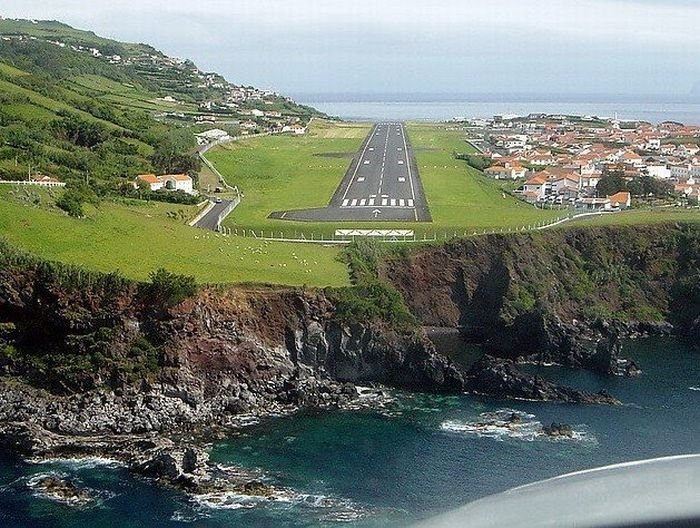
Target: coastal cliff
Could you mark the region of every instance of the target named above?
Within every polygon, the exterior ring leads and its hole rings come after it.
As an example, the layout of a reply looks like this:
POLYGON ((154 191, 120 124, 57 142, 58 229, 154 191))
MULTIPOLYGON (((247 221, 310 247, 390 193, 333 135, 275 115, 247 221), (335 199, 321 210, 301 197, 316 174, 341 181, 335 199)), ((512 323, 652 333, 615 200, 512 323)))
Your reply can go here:
POLYGON ((688 337, 697 330, 700 313, 700 227, 696 225, 659 225, 609 228, 575 228, 514 235, 496 235, 457 240, 390 257, 383 261, 380 274, 400 291, 411 311, 423 325, 459 328, 468 338, 485 344, 490 353, 507 358, 527 358, 607 371, 618 357, 617 337, 675 334, 688 337))
POLYGON ((662 226, 630 229, 577 229, 535 234, 483 237, 412 249, 382 249, 369 243, 348 251, 354 286, 327 290, 257 286, 192 286, 185 278, 159 271, 148 284, 130 281, 116 274, 102 274, 34 259, 0 244, 0 444, 30 457, 83 456, 87 453, 119 459, 134 471, 180 489, 196 492, 251 485, 245 474, 222 475, 202 447, 208 439, 265 415, 280 415, 304 407, 357 407, 368 400, 360 385, 375 385, 371 395, 378 402, 385 396, 383 386, 430 392, 470 392, 494 397, 611 404, 619 403, 612 395, 587 393, 563 387, 517 369, 519 360, 552 361, 614 374, 634 374, 636 366, 619 358, 618 336, 676 332, 688 335, 698 331, 700 229, 695 226, 662 226), (488 354, 467 372, 436 351, 420 325, 460 327, 465 334, 484 343, 488 354))
POLYGON ((213 436, 268 415, 282 415, 303 407, 357 407, 384 398, 383 389, 366 390, 355 386, 378 383, 415 390, 460 392, 465 389, 465 376, 453 363, 438 353, 419 328, 394 328, 383 321, 343 322, 332 299, 325 291, 257 286, 239 287, 203 287, 186 296, 172 287, 183 278, 171 275, 159 283, 139 284, 114 275, 106 275, 37 260, 2 247, 0 273, 0 445, 29 457, 100 456, 119 459, 134 471, 156 479, 161 483, 194 492, 251 485, 245 474, 221 475, 202 447, 213 436))

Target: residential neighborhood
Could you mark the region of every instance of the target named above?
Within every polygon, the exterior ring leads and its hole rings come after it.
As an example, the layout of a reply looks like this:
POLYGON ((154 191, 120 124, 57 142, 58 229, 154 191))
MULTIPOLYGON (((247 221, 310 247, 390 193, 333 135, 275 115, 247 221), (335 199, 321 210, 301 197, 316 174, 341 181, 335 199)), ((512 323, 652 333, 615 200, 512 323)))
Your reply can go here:
POLYGON ((514 116, 495 116, 490 119, 474 119, 465 123, 469 143, 477 149, 487 165, 483 172, 486 176, 499 180, 509 180, 520 183, 513 192, 527 202, 539 205, 553 204, 572 205, 585 209, 623 209, 629 207, 634 199, 631 192, 619 192, 601 197, 598 184, 605 176, 618 175, 624 184, 630 186, 650 178, 659 183, 658 187, 694 202, 700 201, 700 127, 673 122, 657 124, 584 116, 533 114, 526 117, 514 116))

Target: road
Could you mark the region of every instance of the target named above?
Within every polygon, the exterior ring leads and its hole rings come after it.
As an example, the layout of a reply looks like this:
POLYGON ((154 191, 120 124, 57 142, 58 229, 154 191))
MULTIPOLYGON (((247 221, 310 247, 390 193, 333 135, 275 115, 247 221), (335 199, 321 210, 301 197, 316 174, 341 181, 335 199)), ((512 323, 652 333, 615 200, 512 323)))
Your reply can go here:
POLYGON ((320 221, 409 221, 413 222, 430 221, 430 215, 424 195, 412 149, 403 124, 394 122, 383 122, 375 125, 368 135, 327 207, 302 210, 275 212, 269 217, 293 220, 320 221))
POLYGON ((211 209, 200 219, 194 224, 195 227, 217 231, 219 226, 219 218, 222 213, 230 204, 232 200, 223 200, 222 198, 221 203, 215 203, 211 209))

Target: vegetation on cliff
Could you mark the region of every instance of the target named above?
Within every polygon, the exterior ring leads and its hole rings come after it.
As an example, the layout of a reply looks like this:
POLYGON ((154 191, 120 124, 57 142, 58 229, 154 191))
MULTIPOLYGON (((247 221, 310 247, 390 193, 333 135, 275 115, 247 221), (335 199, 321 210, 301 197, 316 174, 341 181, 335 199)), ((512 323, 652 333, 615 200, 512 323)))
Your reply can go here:
POLYGON ((417 328, 419 322, 410 311, 397 289, 387 281, 379 276, 380 261, 397 249, 366 239, 359 239, 348 246, 343 256, 350 269, 352 287, 327 290, 336 307, 336 315, 339 321, 349 324, 365 324, 375 322, 383 322, 399 329, 410 330, 417 328))
POLYGON ((149 282, 137 283, 115 273, 104 274, 90 271, 80 267, 45 261, 19 252, 0 239, 0 363, 8 373, 19 372, 40 385, 59 391, 89 389, 103 383, 112 386, 136 381, 153 375, 161 363, 162 340, 154 330, 153 324, 163 317, 168 308, 195 294, 198 289, 193 278, 170 273, 161 269, 151 275, 149 282))
POLYGON ((381 265, 381 275, 397 287, 412 311, 423 324, 442 326, 462 326, 467 332, 492 334, 525 314, 540 313, 555 315, 565 321, 593 322, 597 320, 623 324, 672 322, 682 331, 698 317, 700 268, 700 228, 694 224, 680 225, 667 224, 654 226, 561 229, 529 234, 485 236, 455 241, 443 245, 422 247, 405 256, 389 258, 381 265))

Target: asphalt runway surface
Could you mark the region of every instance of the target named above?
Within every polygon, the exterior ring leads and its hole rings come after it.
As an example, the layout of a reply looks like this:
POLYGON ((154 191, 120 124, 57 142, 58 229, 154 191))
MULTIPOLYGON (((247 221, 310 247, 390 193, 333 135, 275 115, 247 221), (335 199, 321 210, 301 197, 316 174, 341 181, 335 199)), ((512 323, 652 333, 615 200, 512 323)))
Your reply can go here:
POLYGON ((280 211, 269 214, 269 218, 303 221, 391 221, 430 222, 431 218, 411 146, 408 140, 403 123, 393 122, 384 122, 375 124, 355 157, 327 207, 288 211, 280 211))

